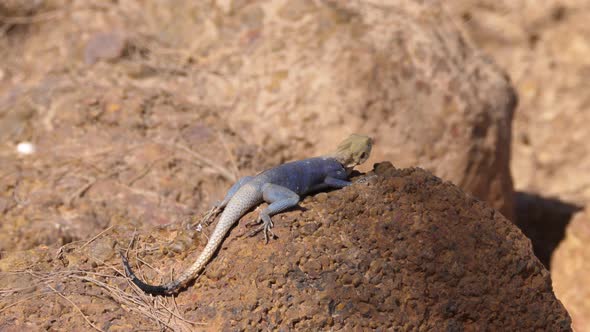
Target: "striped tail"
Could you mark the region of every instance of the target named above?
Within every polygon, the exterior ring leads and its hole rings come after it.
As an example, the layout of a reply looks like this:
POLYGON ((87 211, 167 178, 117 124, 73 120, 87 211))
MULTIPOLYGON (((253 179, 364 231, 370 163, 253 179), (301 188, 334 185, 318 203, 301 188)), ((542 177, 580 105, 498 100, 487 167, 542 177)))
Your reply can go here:
POLYGON ((126 274, 130 277, 132 282, 145 292, 155 295, 171 295, 176 293, 183 288, 201 272, 219 248, 225 237, 234 224, 249 210, 259 204, 262 199, 262 195, 256 187, 247 184, 238 190, 232 198, 223 212, 217 225, 206 246, 195 262, 176 279, 166 284, 160 285, 151 285, 144 282, 138 278, 132 270, 127 258, 122 251, 120 253, 126 274))

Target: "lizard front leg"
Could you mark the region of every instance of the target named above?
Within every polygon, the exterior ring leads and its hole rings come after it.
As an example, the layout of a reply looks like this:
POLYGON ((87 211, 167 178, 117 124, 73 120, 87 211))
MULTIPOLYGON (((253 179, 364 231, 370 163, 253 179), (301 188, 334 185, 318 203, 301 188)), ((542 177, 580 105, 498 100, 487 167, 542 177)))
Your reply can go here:
POLYGON ((269 204, 264 210, 260 212, 257 221, 258 223, 262 223, 262 225, 249 234, 252 236, 263 230, 264 232, 264 238, 266 243, 268 243, 268 234, 270 233, 273 238, 275 237, 271 230, 273 224, 271 216, 297 205, 299 203, 300 199, 299 195, 288 188, 273 184, 269 183, 262 186, 263 200, 269 204))
POLYGON ((345 180, 340 179, 329 176, 324 179, 324 184, 331 188, 335 188, 338 189, 343 188, 352 184, 352 182, 345 180))

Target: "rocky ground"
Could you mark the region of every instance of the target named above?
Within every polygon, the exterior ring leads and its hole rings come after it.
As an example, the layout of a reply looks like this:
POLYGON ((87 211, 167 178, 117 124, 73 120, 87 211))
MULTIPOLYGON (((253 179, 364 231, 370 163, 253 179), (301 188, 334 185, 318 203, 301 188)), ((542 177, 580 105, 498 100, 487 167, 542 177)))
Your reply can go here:
MULTIPOLYGON (((503 304, 522 296, 530 321, 565 330, 569 319, 551 293, 548 274, 531 255, 522 235, 488 210, 456 192, 456 187, 437 187, 417 171, 394 171, 396 180, 374 183, 380 190, 397 192, 366 221, 362 211, 367 202, 350 202, 351 210, 327 212, 337 225, 396 220, 391 232, 402 234, 407 227, 452 219, 463 225, 488 225, 482 237, 507 238, 506 251, 494 257, 484 248, 455 247, 474 229, 450 228, 439 244, 453 249, 447 258, 437 248, 424 262, 468 264, 466 251, 480 250, 492 267, 474 267, 478 272, 458 277, 453 287, 445 277, 446 270, 420 271, 410 257, 422 257, 423 242, 439 241, 416 231, 391 244, 382 238, 357 246, 356 259, 366 263, 323 262, 321 257, 295 261, 279 279, 250 298, 246 295, 225 306, 198 304, 226 296, 218 282, 246 285, 238 268, 212 268, 178 299, 150 299, 127 287, 113 252, 135 238, 131 258, 146 258, 145 278, 165 278, 171 259, 176 272, 202 248, 204 234, 185 228, 218 199, 236 178, 289 160, 327 152, 351 131, 366 133, 376 138, 372 161, 389 160, 399 167, 421 166, 503 212, 531 239, 536 256, 551 270, 554 287, 580 332, 590 328, 584 263, 589 249, 583 243, 589 213, 573 215, 585 207, 590 197, 585 122, 587 61, 590 48, 584 20, 590 11, 584 1, 502 2, 472 1, 440 2, 322 1, 234 1, 205 3, 128 1, 115 4, 98 2, 49 0, 32 2, 7 1, 0 4, 0 270, 0 313, 6 330, 24 328, 127 330, 148 319, 151 328, 180 329, 285 325, 293 328, 329 324, 347 330, 343 317, 360 327, 368 323, 367 316, 397 315, 400 326, 426 328, 435 322, 465 328, 494 326, 494 319, 516 328, 515 313, 503 304), (474 291, 481 300, 478 313, 465 303, 451 306, 450 313, 438 310, 441 302, 419 283, 395 279, 405 273, 438 279, 458 298, 474 291), (408 240, 409 254, 395 260, 396 271, 381 271, 393 263, 378 259, 379 293, 364 269, 377 250, 394 249, 408 240), (309 302, 318 291, 333 295, 323 285, 346 271, 357 280, 337 285, 363 290, 364 298, 350 298, 338 288, 342 301, 309 302), (418 221, 391 211, 404 208, 436 216, 418 221), (36 149, 32 155, 18 154, 17 145, 31 141, 36 149), (291 299, 274 297, 285 291, 299 294, 296 314, 291 299), (513 275, 497 284, 481 272, 513 275), (457 202, 441 201, 439 207, 429 195, 460 197, 457 202), (386 295, 398 301, 380 306, 372 301, 386 295), (277 302, 267 309, 255 299, 273 297, 277 302), (452 204, 468 204, 449 217, 452 204), (505 293, 491 292, 492 287, 508 287, 505 293), (316 310, 326 303, 330 316, 316 310), (53 305, 36 308, 30 303, 49 303, 53 305), (537 294, 534 300, 521 294, 537 294)), ((328 225, 309 216, 343 192, 311 198, 304 209, 284 216, 289 228, 275 246, 288 246, 293 255, 320 242, 328 225)), ((233 233, 217 263, 249 252, 251 261, 282 263, 278 257, 253 242, 242 246, 233 233)), ((321 246, 332 257, 340 257, 338 251, 321 246)), ((363 187, 366 200, 376 194, 363 187)))
MULTIPOLYGON (((233 229, 216 258, 194 284, 174 298, 152 298, 139 291, 123 277, 117 250, 125 249, 140 268, 142 277, 155 283, 165 282, 173 272, 181 271, 202 250, 212 226, 201 232, 187 229, 188 224, 178 224, 138 233, 130 226, 115 227, 85 242, 77 241, 58 247, 43 246, 23 252, 11 252, 0 261, 2 276, 3 298, 9 305, 3 307, 3 330, 42 329, 88 329, 90 325, 99 330, 130 330, 138 326, 148 329, 169 328, 175 330, 205 329, 209 330, 288 329, 352 330, 362 328, 382 330, 535 330, 568 331, 571 323, 569 316, 553 293, 548 272, 534 255, 530 243, 512 223, 486 204, 466 195, 455 186, 419 169, 396 170, 388 162, 378 165, 366 184, 356 184, 345 189, 316 195, 303 201, 300 209, 275 217, 277 239, 265 245, 262 238, 243 237, 250 232, 244 222, 233 229)), ((255 219, 255 211, 243 219, 255 219)))

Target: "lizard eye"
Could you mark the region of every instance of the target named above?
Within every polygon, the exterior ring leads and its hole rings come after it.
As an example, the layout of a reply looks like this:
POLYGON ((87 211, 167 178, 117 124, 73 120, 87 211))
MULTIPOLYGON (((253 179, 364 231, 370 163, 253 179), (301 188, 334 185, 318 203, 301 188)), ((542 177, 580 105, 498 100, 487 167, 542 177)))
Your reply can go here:
POLYGON ((367 155, 366 152, 362 152, 362 155, 361 153, 360 158, 361 160, 366 159, 367 155))

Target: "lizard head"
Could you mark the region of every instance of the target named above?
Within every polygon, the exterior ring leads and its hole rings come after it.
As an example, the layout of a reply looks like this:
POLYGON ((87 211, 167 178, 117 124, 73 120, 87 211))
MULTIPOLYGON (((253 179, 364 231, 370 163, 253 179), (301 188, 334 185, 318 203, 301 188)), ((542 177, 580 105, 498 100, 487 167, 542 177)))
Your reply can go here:
POLYGON ((340 143, 336 151, 332 156, 348 170, 352 170, 352 168, 365 162, 369 157, 372 147, 372 139, 368 136, 353 134, 340 143))

